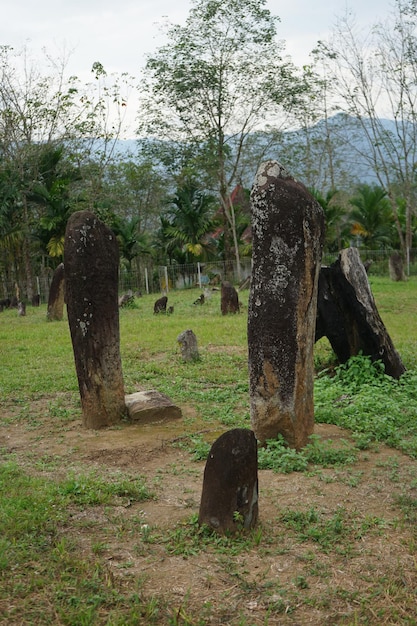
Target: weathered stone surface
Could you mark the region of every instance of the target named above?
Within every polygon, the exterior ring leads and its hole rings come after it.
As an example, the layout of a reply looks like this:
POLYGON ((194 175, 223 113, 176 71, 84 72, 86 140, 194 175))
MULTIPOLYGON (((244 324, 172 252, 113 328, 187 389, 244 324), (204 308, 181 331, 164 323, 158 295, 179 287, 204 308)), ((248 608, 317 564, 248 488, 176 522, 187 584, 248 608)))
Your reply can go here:
POLYGON ((220 436, 213 444, 210 450, 205 467, 202 494, 199 512, 198 523, 208 525, 220 534, 228 532, 233 533, 240 528, 250 529, 256 525, 258 518, 258 490, 257 445, 254 433, 247 429, 233 429, 220 436))
POLYGON ((186 362, 194 361, 199 359, 199 355, 196 335, 194 333, 191 329, 188 329, 179 334, 176 341, 180 344, 182 359, 186 362))
POLYGON ((26 303, 22 301, 19 301, 17 305, 18 315, 21 316, 26 316, 26 303))
POLYGON ((63 319, 65 299, 65 289, 64 266, 63 262, 57 266, 54 272, 49 292, 47 311, 47 319, 50 321, 60 321, 63 319))
POLYGON ((131 304, 133 304, 135 299, 132 291, 130 290, 126 293, 119 297, 118 304, 120 308, 125 307, 131 304))
POLYGON ((168 396, 155 390, 149 390, 130 394, 125 396, 125 403, 128 413, 129 419, 133 421, 140 421, 141 423, 160 422, 181 418, 183 413, 180 408, 174 404, 168 396))
POLYGON ((324 219, 322 209, 305 187, 293 179, 277 161, 268 161, 259 167, 251 194, 251 211, 253 242, 253 265, 248 310, 248 335, 251 421, 256 437, 261 443, 282 434, 290 446, 299 449, 306 445, 314 427, 313 380, 314 376, 313 355, 317 300, 317 287, 324 235, 324 219))
POLYGON ((71 215, 66 228, 64 251, 65 256, 64 265, 65 284, 68 320, 70 329, 83 414, 83 424, 89 428, 100 428, 117 423, 126 412, 120 350, 118 296, 118 279, 119 257, 117 240, 113 232, 92 213, 88 211, 81 211, 71 215))
POLYGON ((348 248, 341 251, 335 263, 328 267, 322 267, 320 271, 318 297, 318 304, 315 337, 316 341, 323 336, 327 337, 338 359, 342 363, 361 352, 375 360, 381 360, 384 364, 386 374, 398 379, 404 372, 405 368, 398 354, 379 314, 372 293, 365 268, 361 261, 358 248, 348 248))
POLYGON ((222 315, 238 313, 240 309, 238 295, 237 291, 231 283, 227 281, 224 281, 221 286, 221 311, 222 315))

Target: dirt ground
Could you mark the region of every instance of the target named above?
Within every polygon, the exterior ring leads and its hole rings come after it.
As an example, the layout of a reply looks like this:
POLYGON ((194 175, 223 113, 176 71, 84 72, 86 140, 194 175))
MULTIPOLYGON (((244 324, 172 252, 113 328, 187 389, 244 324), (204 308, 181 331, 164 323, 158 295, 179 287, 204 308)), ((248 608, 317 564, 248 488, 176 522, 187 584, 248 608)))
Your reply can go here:
MULTIPOLYGON (((32 472, 40 471, 41 462, 56 460, 54 468, 45 471, 59 475, 69 467, 94 469, 103 474, 119 470, 144 476, 156 499, 138 503, 121 502, 112 508, 92 507, 74 513, 72 525, 65 531, 77 533, 77 540, 87 554, 101 540, 105 546, 102 552, 111 577, 129 585, 134 578, 141 580, 141 589, 146 597, 163 596, 171 607, 178 624, 346 624, 417 624, 417 529, 407 522, 399 504, 399 497, 417 497, 417 463, 399 452, 382 445, 362 453, 354 465, 302 473, 280 474, 267 470, 259 470, 259 538, 237 554, 209 547, 197 552, 168 549, 166 544, 147 542, 146 537, 156 530, 169 536, 198 513, 205 462, 196 462, 178 445, 186 430, 182 419, 164 424, 130 425, 99 431, 85 430, 80 421, 55 422, 42 417, 43 399, 38 406, 39 420, 24 426, 21 420, 8 419, 0 427, 0 449, 12 454, 32 472), (283 521, 283 511, 307 511, 318 510, 324 522, 322 533, 340 511, 351 531, 327 550, 312 538, 303 539, 283 521), (137 533, 109 534, 108 529, 134 518, 137 522, 137 533), (83 516, 89 524, 78 524, 83 516)), ((332 425, 316 425, 315 434, 336 442, 350 438, 348 433, 332 425)), ((11 404, 3 409, 3 416, 12 418, 19 408, 11 404)))

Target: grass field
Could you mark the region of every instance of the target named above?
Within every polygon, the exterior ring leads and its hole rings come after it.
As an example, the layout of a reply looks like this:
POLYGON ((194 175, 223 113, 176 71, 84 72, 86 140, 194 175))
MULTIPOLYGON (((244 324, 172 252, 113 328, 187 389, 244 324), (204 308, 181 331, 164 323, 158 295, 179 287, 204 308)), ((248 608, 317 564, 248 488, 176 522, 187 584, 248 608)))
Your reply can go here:
POLYGON ((260 521, 256 530, 233 537, 218 537, 196 524, 205 458, 215 437, 231 427, 250 427, 246 335, 247 292, 241 292, 242 312, 234 316, 221 316, 218 291, 202 306, 193 306, 198 290, 169 293, 174 315, 153 315, 154 295, 136 299, 134 306, 120 310, 121 353, 126 394, 143 389, 157 389, 167 394, 183 411, 183 419, 170 424, 132 425, 125 423, 103 431, 88 431, 82 427, 78 389, 67 321, 46 322, 46 306, 28 307, 26 317, 18 317, 15 309, 0 314, 0 624, 130 625, 143 624, 226 624, 248 626, 280 624, 417 624, 417 279, 398 284, 377 276, 370 279, 379 312, 408 370, 400 382, 391 380, 365 358, 353 359, 348 368, 334 368, 334 358, 326 339, 316 344, 315 433, 306 449, 297 454, 278 440, 259 452, 260 521), (192 363, 182 363, 176 337, 190 327, 197 336, 200 359, 192 363))

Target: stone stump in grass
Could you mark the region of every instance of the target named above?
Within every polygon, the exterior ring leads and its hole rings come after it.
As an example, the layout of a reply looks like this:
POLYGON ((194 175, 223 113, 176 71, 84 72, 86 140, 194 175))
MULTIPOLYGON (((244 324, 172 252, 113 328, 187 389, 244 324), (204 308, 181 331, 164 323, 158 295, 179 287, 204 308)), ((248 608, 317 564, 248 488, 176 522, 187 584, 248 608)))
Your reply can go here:
POLYGON ((228 281, 224 281, 221 286, 221 311, 222 315, 238 313, 240 309, 238 294, 236 290, 232 284, 228 281))
POLYGON ((65 289, 64 268, 64 264, 62 263, 57 266, 54 272, 49 292, 47 311, 47 319, 50 321, 61 321, 63 318, 65 299, 65 289))
POLYGON ((290 446, 299 449, 306 445, 314 427, 313 381, 314 377, 313 353, 315 334, 317 299, 317 288, 324 236, 324 218, 322 209, 303 184, 296 182, 277 161, 267 161, 259 167, 251 193, 251 214, 253 245, 252 261, 253 265, 248 308, 248 337, 251 425, 260 444, 281 434, 290 446))
POLYGON ((233 429, 220 436, 213 444, 208 455, 204 473, 203 486, 198 521, 199 525, 206 524, 220 534, 233 533, 242 528, 247 529, 253 528, 256 524, 258 519, 258 475, 257 444, 254 433, 247 429, 233 429))
POLYGON ((397 282, 400 281, 405 281, 406 279, 402 257, 398 252, 395 252, 390 255, 389 260, 389 275, 392 280, 397 282))
POLYGON ((177 337, 177 341, 180 345, 181 355, 184 362, 190 362, 194 361, 199 360, 199 355, 197 339, 195 333, 191 329, 187 329, 181 333, 177 337))
POLYGON ((96 429, 112 425, 120 421, 126 412, 120 350, 118 296, 118 279, 119 257, 117 240, 113 232, 92 213, 88 211, 80 211, 71 215, 66 228, 64 251, 64 270, 68 320, 70 329, 83 414, 83 423, 86 427, 96 429))

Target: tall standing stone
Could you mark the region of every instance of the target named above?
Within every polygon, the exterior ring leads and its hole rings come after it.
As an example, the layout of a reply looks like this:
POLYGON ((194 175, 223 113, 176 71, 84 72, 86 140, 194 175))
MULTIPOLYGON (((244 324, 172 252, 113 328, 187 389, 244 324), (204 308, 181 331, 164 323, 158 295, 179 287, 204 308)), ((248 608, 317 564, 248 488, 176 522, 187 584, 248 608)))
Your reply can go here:
POLYGON ((290 446, 299 449, 305 446, 314 427, 313 381, 314 377, 313 353, 315 334, 318 278, 324 237, 324 218, 322 209, 305 187, 290 176, 277 161, 267 161, 259 167, 251 193, 251 213, 253 244, 253 265, 248 310, 248 339, 251 417, 252 428, 259 442, 263 443, 282 434, 290 446))
POLYGON ((47 312, 47 319, 50 321, 60 321, 63 319, 63 315, 65 299, 65 289, 64 268, 64 264, 60 263, 55 270, 53 276, 49 292, 47 312))
POLYGON ((118 422, 126 412, 120 350, 119 331, 118 280, 119 257, 117 240, 113 232, 92 213, 87 211, 73 213, 67 224, 64 249, 65 259, 64 266, 68 319, 71 335, 83 413, 83 422, 86 427, 95 429, 108 426, 118 422))

